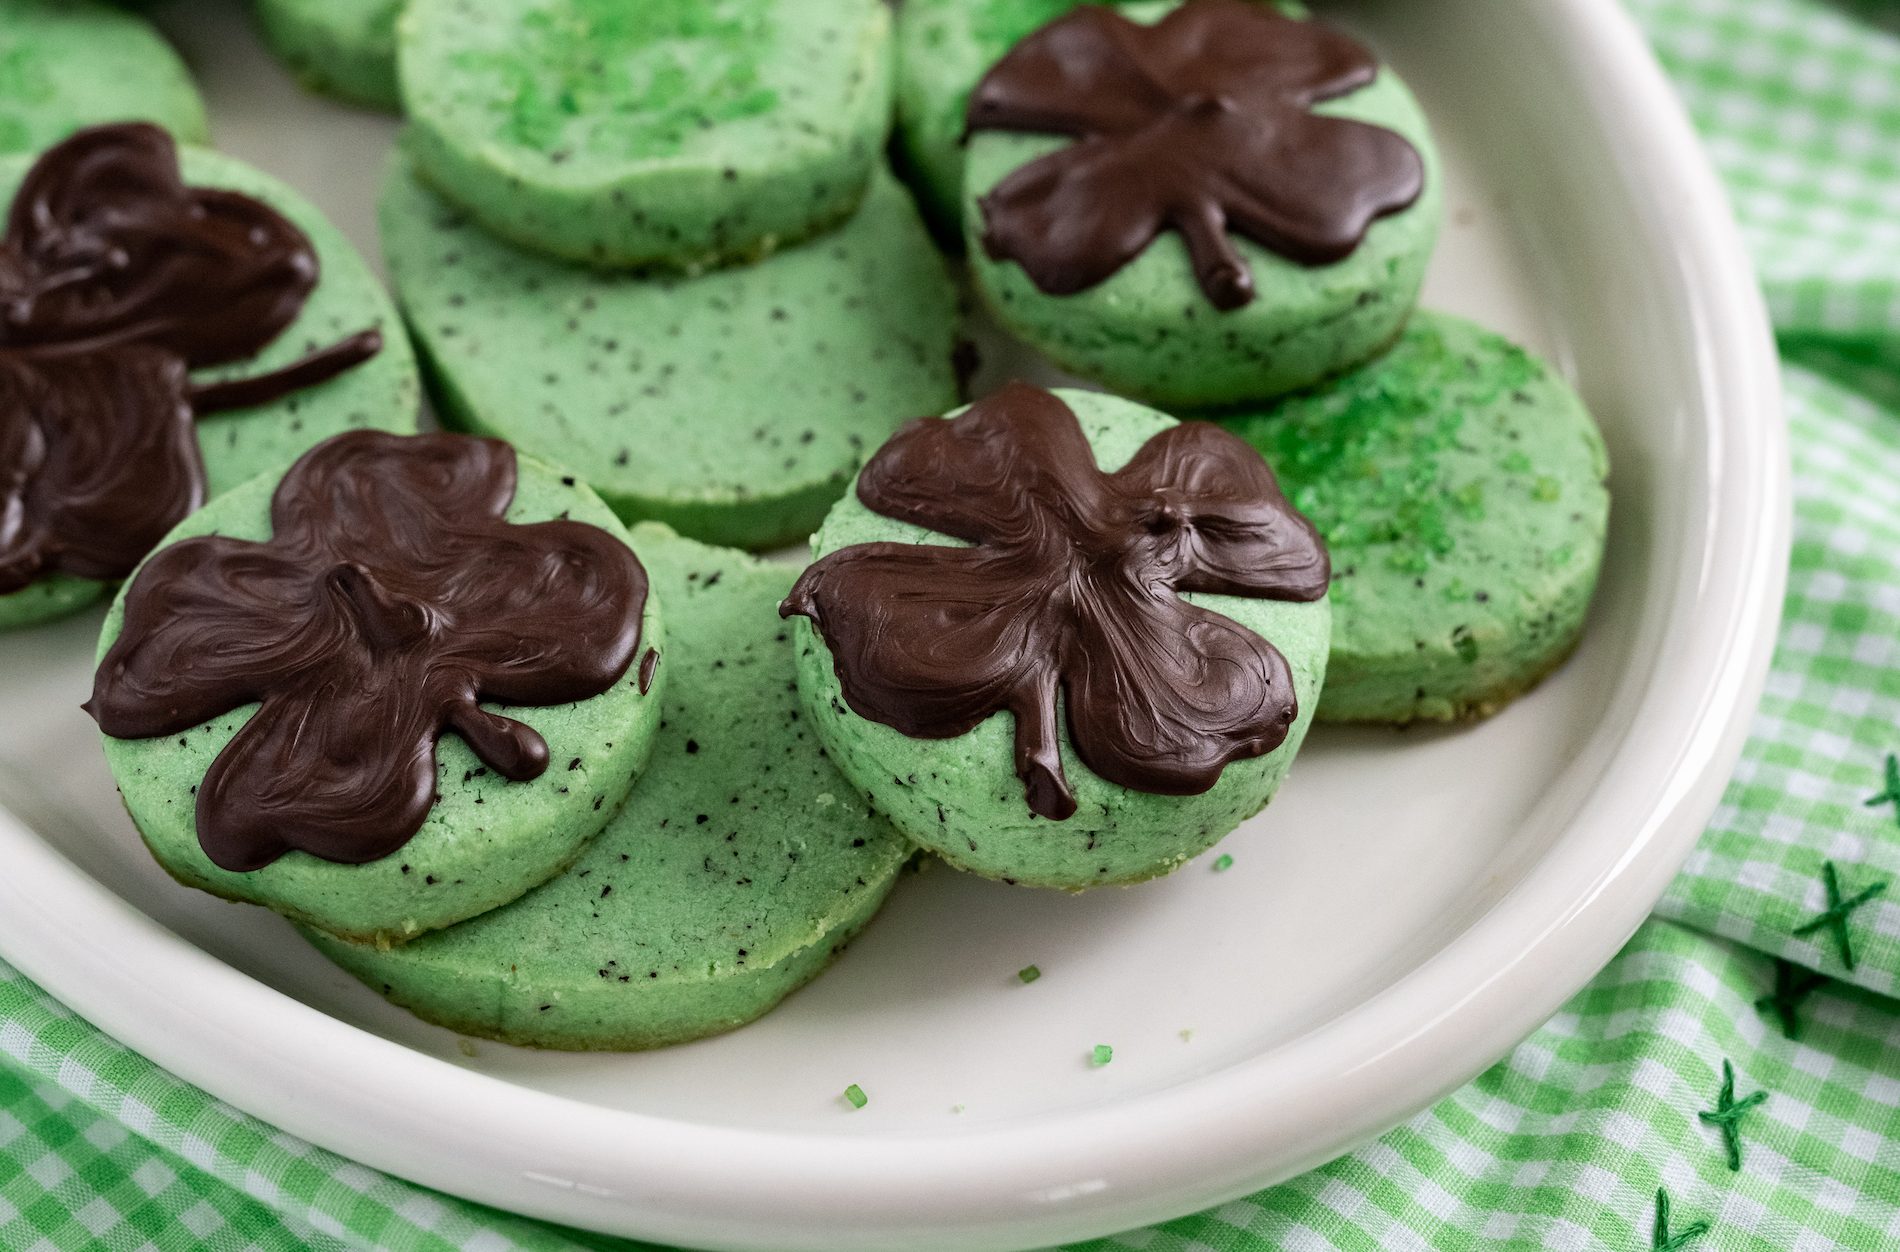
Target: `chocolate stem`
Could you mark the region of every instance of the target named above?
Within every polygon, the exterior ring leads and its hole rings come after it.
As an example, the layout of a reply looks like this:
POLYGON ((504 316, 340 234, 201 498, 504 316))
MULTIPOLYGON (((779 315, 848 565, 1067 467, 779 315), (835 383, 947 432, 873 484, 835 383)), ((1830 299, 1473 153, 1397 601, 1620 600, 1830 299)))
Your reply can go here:
POLYGON ((1061 761, 1055 714, 1058 674, 1053 668, 1038 673, 1028 699, 1016 702, 1012 710, 1016 721, 1015 750, 1017 774, 1024 780, 1028 804, 1032 811, 1051 820, 1064 821, 1075 813, 1077 804, 1066 778, 1061 761))
POLYGON ((472 696, 449 711, 447 722, 466 741, 479 758, 503 776, 515 781, 528 781, 541 775, 548 765, 549 753, 545 739, 534 729, 520 722, 487 712, 479 707, 472 696))
POLYGON ((238 379, 193 386, 188 394, 194 411, 200 417, 215 413, 267 404, 298 391, 330 380, 366 361, 381 349, 383 341, 380 330, 368 329, 273 372, 247 379, 238 379))

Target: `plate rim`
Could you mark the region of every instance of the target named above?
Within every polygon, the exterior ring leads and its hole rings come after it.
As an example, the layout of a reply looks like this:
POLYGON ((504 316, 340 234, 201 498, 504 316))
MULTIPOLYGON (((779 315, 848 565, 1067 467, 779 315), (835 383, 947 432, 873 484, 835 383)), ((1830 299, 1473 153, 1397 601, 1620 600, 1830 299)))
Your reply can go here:
MULTIPOLYGON (((1663 783, 1620 855, 1604 865, 1572 841, 1541 859, 1493 909, 1399 982, 1310 1033, 1211 1075, 1093 1109, 932 1135, 853 1135, 711 1126, 594 1106, 458 1067, 333 1018, 239 972, 140 913, 1 809, 0 954, 82 1016, 185 1080, 308 1141, 439 1190, 554 1221, 691 1246, 839 1249, 914 1246, 920 1230, 963 1248, 1004 1248, 1114 1232, 1221 1203, 1333 1158, 1463 1084, 1543 1022, 1633 934, 1688 854, 1731 775, 1764 683, 1780 616, 1791 530, 1791 482, 1775 343, 1749 258, 1712 165, 1632 18, 1600 0, 1550 0, 1528 19, 1593 67, 1596 123, 1611 126, 1637 166, 1669 178, 1666 205, 1711 412, 1711 504, 1700 540, 1705 655, 1677 718, 1690 724, 1659 765, 1663 783), (396 1091, 432 1113, 400 1140, 384 1132, 396 1091), (344 1089, 320 1083, 298 1057, 315 1054, 329 1072, 376 1075, 344 1089), (1404 1039, 1377 1038, 1367 1014, 1418 1023, 1404 1039), (1348 1082, 1356 1097, 1343 1117, 1336 1091, 1348 1082), (1520 955, 1497 965, 1501 935, 1520 955)), ((1654 743, 1633 734, 1616 756, 1654 743)))

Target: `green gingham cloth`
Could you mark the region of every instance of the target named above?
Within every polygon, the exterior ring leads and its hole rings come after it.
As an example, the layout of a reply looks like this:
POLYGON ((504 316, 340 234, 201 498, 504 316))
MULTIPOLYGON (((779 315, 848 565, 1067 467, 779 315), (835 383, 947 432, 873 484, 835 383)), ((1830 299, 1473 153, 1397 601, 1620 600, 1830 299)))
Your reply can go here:
MULTIPOLYGON (((1797 496, 1793 567, 1780 646, 1745 755, 1707 833, 1652 919, 1603 973, 1538 1032, 1477 1081, 1368 1146, 1296 1180, 1197 1216, 1087 1244, 1088 1252, 1378 1252, 1534 1249, 1700 1252, 1868 1252, 1900 1248, 1900 759, 1900 585, 1900 0, 1628 0, 1680 87, 1733 194, 1782 337, 1797 496)), ((635 1246, 514 1218, 394 1180, 290 1137, 184 1084, 92 1028, 0 962, 0 1252, 354 1249, 562 1252, 635 1246)))

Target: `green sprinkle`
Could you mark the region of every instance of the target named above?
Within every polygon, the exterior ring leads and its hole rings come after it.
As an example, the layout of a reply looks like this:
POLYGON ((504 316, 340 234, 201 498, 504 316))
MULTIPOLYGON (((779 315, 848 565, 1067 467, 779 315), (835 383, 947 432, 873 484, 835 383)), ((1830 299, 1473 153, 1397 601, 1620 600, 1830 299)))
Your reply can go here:
POLYGON ((1021 969, 1017 976, 1023 984, 1029 984, 1035 982, 1042 976, 1038 967, 1032 964, 1021 969))
POLYGON ((1533 498, 1541 502, 1552 502, 1560 498, 1561 488, 1557 480, 1549 476, 1540 476, 1535 482, 1532 489, 1533 498))
POLYGON ((1468 632, 1467 628, 1462 626, 1453 631, 1452 640, 1454 650, 1461 660, 1468 664, 1475 663, 1479 655, 1479 647, 1476 640, 1468 632))
POLYGON ((1104 1066, 1110 1063, 1113 1057, 1113 1050, 1110 1045, 1098 1044, 1092 1050, 1091 1056, 1092 1064, 1097 1067, 1104 1066))
POLYGON ((1222 854, 1213 862, 1212 866, 1213 872, 1223 872, 1231 867, 1234 862, 1232 856, 1227 854, 1222 854))
POLYGON ((845 1099, 856 1109, 863 1109, 868 1102, 868 1098, 860 1086, 854 1083, 846 1088, 843 1094, 845 1099))

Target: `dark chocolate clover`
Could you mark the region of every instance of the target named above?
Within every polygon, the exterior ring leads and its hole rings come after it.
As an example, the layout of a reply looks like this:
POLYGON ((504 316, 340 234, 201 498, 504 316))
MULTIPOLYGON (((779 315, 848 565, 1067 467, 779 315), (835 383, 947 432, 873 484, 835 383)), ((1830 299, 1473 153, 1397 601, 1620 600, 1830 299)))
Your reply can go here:
POLYGON ((267 376, 194 386, 188 371, 253 357, 294 321, 318 278, 318 259, 296 226, 259 201, 230 191, 187 187, 180 178, 175 147, 165 131, 140 123, 83 130, 40 156, 17 190, 0 243, 0 594, 14 592, 52 571, 99 579, 122 578, 166 532, 204 499, 205 479, 193 422, 198 415, 267 402, 327 379, 367 359, 381 348, 380 334, 370 330, 267 376))
POLYGON ((479 708, 480 701, 545 706, 584 700, 608 690, 626 673, 638 649, 648 580, 626 543, 597 527, 563 519, 520 526, 504 520, 517 484, 515 454, 505 442, 458 435, 397 436, 361 431, 334 436, 303 456, 277 487, 271 510, 273 538, 262 543, 217 536, 192 537, 158 551, 139 571, 126 593, 122 632, 101 663, 88 709, 106 734, 121 738, 169 737, 254 702, 260 706, 213 762, 196 794, 197 834, 211 861, 233 872, 260 868, 293 848, 342 864, 373 861, 401 847, 420 827, 432 807, 437 779, 435 744, 445 729, 458 733, 487 765, 511 780, 534 779, 548 765, 548 745, 532 727, 479 708))
POLYGON ((980 200, 988 255, 1018 262, 1038 288, 1055 295, 1071 295, 1108 279, 1168 228, 1182 233, 1200 286, 1214 305, 1231 311, 1255 296, 1252 272, 1226 236, 1230 229, 1299 264, 1335 263, 1354 251, 1375 219, 1413 204, 1423 189, 1424 168, 1417 150, 1399 134, 1364 122, 1316 114, 1313 106, 1368 86, 1379 68, 1369 49, 1318 21, 1295 20, 1253 0, 1190 0, 1149 27, 1102 6, 1082 6, 1028 36, 991 69, 970 98, 968 128, 1062 134, 1078 140, 1017 169, 980 200))
POLYGON ((1287 502, 1257 452, 1211 423, 1185 423, 1161 431, 1115 474, 1101 473, 1074 412, 1051 392, 1014 383, 952 419, 920 418, 901 429, 865 466, 857 494, 872 511, 967 541, 967 547, 878 542, 840 548, 805 570, 780 611, 810 617, 830 649, 845 698, 856 713, 919 739, 959 736, 1002 709, 1015 716, 1015 762, 1033 812, 1060 821, 1076 810, 1058 751, 1057 700, 1062 695, 1073 749, 1090 770, 1117 785, 1159 794, 1195 794, 1213 787, 1227 762, 1269 753, 1282 743, 1298 711, 1288 663, 1273 645, 1231 619, 1180 599, 1181 591, 1312 602, 1328 590, 1329 559, 1313 528, 1287 502))

